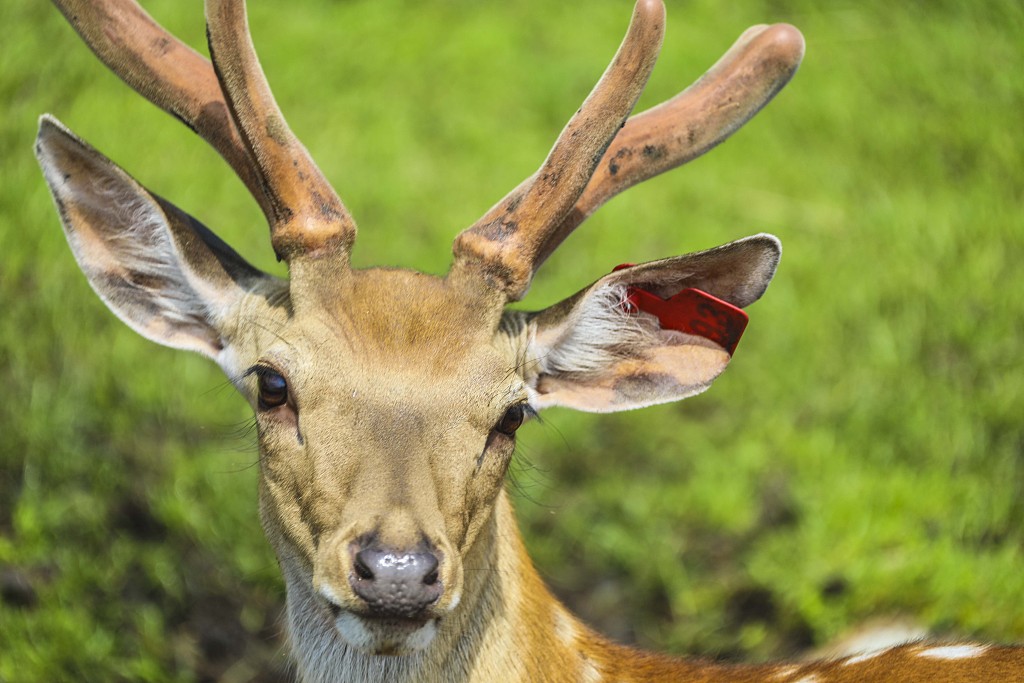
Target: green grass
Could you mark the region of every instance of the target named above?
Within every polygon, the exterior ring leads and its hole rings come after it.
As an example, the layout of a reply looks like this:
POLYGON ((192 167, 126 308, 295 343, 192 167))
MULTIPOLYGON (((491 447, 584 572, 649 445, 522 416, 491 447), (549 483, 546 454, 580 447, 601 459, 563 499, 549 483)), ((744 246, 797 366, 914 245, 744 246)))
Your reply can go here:
MULTIPOLYGON (((792 84, 744 130, 708 156, 613 200, 546 264, 526 303, 534 309, 559 300, 624 261, 642 261, 707 247, 762 230, 779 234, 787 250, 730 369, 709 393, 679 404, 608 417, 553 411, 523 431, 515 473, 520 517, 532 554, 553 588, 590 622, 619 639, 676 652, 763 659, 825 642, 872 615, 908 615, 942 633, 1005 641, 1024 640, 1024 296, 1024 155, 1021 3, 716 2, 670 3, 666 47, 640 108, 662 101, 696 78, 748 24, 787 20, 805 31, 808 57, 792 84)), ((258 266, 278 273, 258 209, 213 151, 107 74, 46 2, 7 0, 0 12, 7 33, 0 49, 0 308, 0 681, 118 681, 271 680, 284 665, 278 620, 283 588, 255 515, 256 458, 245 405, 209 361, 153 346, 124 327, 98 302, 74 264, 31 152, 37 116, 49 110, 153 189, 198 216, 258 266)), ((630 13, 627 1, 434 2, 302 0, 288 5, 252 0, 255 42, 283 110, 361 224, 355 262, 445 270, 452 237, 536 167, 617 46, 630 13)), ((201 49, 203 34, 199 5, 163 0, 146 5, 168 27, 201 49)))

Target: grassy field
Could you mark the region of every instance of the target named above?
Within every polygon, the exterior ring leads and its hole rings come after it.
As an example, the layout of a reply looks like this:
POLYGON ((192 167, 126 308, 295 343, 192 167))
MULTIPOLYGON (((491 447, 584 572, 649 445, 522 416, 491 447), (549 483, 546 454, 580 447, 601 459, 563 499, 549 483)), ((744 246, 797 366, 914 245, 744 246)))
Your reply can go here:
MULTIPOLYGON (((941 633, 1007 641, 1024 640, 1024 218, 1024 56, 1024 5, 1019 2, 670 2, 666 46, 640 109, 666 99, 700 75, 748 24, 787 20, 805 31, 806 62, 789 87, 745 129, 705 158, 617 198, 577 232, 544 267, 524 305, 540 309, 627 261, 637 262, 704 248, 760 231, 777 233, 785 245, 784 261, 729 370, 707 394, 679 404, 608 417, 554 411, 524 429, 512 479, 523 528, 541 573, 578 613, 616 639, 678 652, 762 661, 823 643, 872 616, 907 616, 941 633)), ((248 408, 209 361, 153 346, 127 329, 93 295, 70 255, 31 150, 38 115, 49 110, 151 188, 201 218, 259 267, 278 273, 258 208, 212 151, 105 71, 47 2, 7 0, 0 9, 6 32, 0 51, 0 499, 0 681, 270 681, 285 678, 280 617, 282 584, 255 515, 256 456, 248 408)), ((535 168, 613 54, 631 12, 626 0, 516 1, 303 0, 286 4, 251 0, 254 39, 281 107, 361 225, 354 261, 444 272, 453 236, 535 168)), ((161 0, 146 4, 160 21, 201 50, 204 32, 198 3, 161 0)))

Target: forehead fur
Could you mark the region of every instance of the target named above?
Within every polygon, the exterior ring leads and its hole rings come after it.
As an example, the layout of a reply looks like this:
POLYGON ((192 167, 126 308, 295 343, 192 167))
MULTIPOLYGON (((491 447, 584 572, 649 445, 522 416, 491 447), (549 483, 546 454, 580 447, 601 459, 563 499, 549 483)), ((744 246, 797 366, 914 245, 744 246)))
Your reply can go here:
POLYGON ((291 319, 263 341, 272 345, 286 336, 285 345, 295 349, 304 348, 320 362, 335 362, 349 370, 372 368, 383 375, 402 376, 413 370, 418 376, 437 381, 469 373, 478 381, 509 373, 511 362, 493 343, 502 308, 483 293, 455 285, 449 280, 409 270, 387 269, 370 269, 350 272, 334 283, 305 287, 306 279, 291 283, 291 319))
POLYGON ((344 327, 360 335, 352 342, 362 345, 366 353, 378 352, 391 356, 416 356, 419 362, 430 358, 439 363, 470 351, 472 347, 488 342, 494 332, 494 323, 482 301, 438 277, 408 270, 373 269, 352 273, 352 290, 334 306, 334 312, 344 327))

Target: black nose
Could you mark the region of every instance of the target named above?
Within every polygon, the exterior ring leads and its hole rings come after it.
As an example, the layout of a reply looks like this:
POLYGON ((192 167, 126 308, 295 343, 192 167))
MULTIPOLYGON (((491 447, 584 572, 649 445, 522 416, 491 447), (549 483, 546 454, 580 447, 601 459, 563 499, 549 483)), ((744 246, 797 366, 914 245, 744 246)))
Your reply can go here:
POLYGON ((438 578, 439 561, 434 553, 426 549, 414 551, 398 551, 386 548, 372 547, 362 549, 355 553, 353 560, 353 572, 350 576, 350 583, 356 595, 365 602, 371 615, 380 617, 403 618, 415 618, 420 616, 428 607, 439 599, 444 589, 438 578))

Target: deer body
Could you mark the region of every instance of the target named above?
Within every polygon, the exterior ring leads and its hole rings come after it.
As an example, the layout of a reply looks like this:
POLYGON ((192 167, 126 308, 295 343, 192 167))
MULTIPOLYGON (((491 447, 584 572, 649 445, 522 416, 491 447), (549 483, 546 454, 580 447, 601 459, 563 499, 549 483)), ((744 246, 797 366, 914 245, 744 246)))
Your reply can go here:
POLYGON ((706 251, 618 269, 557 305, 539 312, 507 311, 505 305, 524 296, 534 273, 561 241, 608 198, 634 184, 692 159, 727 138, 789 81, 803 54, 803 38, 790 26, 753 27, 699 82, 668 102, 629 119, 661 44, 665 12, 660 0, 639 0, 626 38, 606 73, 568 125, 540 169, 455 239, 453 267, 444 277, 394 269, 355 270, 348 265, 356 224, 279 112, 254 53, 241 0, 206 1, 211 64, 164 31, 131 0, 55 0, 58 7, 101 59, 141 94, 185 122, 223 155, 264 210, 276 254, 289 263, 288 281, 255 270, 193 217, 149 191, 51 117, 42 118, 36 150, 72 250, 94 289, 115 313, 144 336, 169 346, 196 351, 216 361, 254 409, 260 444, 259 515, 286 582, 288 631, 300 678, 305 681, 719 681, 964 680, 1004 680, 1021 674, 1020 651, 1010 648, 914 645, 832 662, 737 667, 674 659, 614 645, 582 626, 547 590, 526 554, 503 482, 520 424, 535 412, 555 404, 600 413, 683 399, 706 389, 729 362, 735 343, 709 330, 762 296, 780 259, 780 244, 770 235, 757 235, 706 251), (679 313, 683 295, 697 301, 693 321, 679 313))

